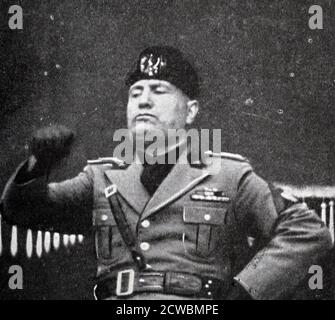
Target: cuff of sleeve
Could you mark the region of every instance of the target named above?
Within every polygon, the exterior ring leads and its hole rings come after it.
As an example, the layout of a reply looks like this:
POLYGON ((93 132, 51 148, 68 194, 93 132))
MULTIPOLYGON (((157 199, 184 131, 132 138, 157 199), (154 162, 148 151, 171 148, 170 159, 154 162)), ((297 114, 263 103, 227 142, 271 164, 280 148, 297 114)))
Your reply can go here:
POLYGON ((252 300, 253 298, 249 293, 245 286, 241 284, 241 283, 238 279, 234 278, 231 288, 229 294, 228 292, 227 300, 252 300))
POLYGON ((239 284, 239 286, 243 288, 245 292, 245 293, 249 295, 249 299, 257 300, 258 298, 257 292, 246 284, 242 279, 238 277, 234 277, 234 281, 239 284))

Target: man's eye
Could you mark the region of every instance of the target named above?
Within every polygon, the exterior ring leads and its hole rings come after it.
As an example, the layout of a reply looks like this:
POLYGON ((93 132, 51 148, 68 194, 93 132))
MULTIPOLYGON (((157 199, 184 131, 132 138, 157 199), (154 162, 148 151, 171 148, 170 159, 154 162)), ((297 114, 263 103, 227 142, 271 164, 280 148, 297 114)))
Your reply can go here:
POLYGON ((155 88, 155 93, 162 94, 167 92, 168 91, 164 88, 162 87, 159 87, 155 88))
POLYGON ((135 98, 139 96, 140 96, 141 92, 140 90, 133 90, 135 91, 131 91, 130 94, 131 97, 135 98))

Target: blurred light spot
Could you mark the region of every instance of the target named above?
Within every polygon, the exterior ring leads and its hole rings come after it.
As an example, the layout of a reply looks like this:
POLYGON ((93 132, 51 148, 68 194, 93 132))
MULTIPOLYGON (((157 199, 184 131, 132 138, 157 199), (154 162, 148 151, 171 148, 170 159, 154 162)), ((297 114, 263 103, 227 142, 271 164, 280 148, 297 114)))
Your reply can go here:
POLYGON ((291 72, 290 74, 289 72, 289 76, 292 78, 295 77, 295 73, 291 72))
POLYGON ((32 230, 28 229, 27 233, 26 242, 26 253, 28 258, 31 258, 33 250, 33 245, 32 230))
POLYGON ((69 240, 71 245, 74 245, 76 241, 76 236, 77 235, 74 234, 70 235, 69 240))
POLYGON ((50 251, 51 241, 51 236, 50 232, 45 232, 44 243, 44 248, 46 253, 48 253, 50 251))
POLYGON ((35 247, 37 257, 41 257, 43 252, 42 243, 42 231, 39 230, 37 233, 36 245, 36 249, 35 247))
POLYGON ((57 64, 54 66, 58 69, 62 68, 61 67, 59 64, 57 64))
POLYGON ((254 100, 251 98, 249 98, 245 100, 245 105, 250 106, 254 103, 254 100))
POLYGON ((44 76, 48 76, 48 72, 46 70, 44 73, 44 76))
POLYGON ((281 115, 284 114, 284 110, 283 109, 279 109, 278 108, 277 113, 281 115))
POLYGON ((50 18, 53 22, 54 20, 54 16, 52 15, 50 15, 50 18))
POLYGON ((16 226, 12 226, 12 230, 11 239, 10 249, 12 257, 15 257, 17 253, 18 248, 17 235, 17 228, 16 226))
POLYGON ((69 242, 69 235, 65 234, 63 236, 63 244, 66 248, 68 246, 69 242))
POLYGON ((307 40, 309 44, 312 44, 313 43, 313 39, 312 38, 308 38, 308 40, 307 40))
POLYGON ((40 120, 41 122, 43 119, 43 117, 41 117, 40 120))
POLYGON ((53 236, 53 246, 55 250, 58 250, 60 243, 60 234, 58 233, 54 233, 53 236))

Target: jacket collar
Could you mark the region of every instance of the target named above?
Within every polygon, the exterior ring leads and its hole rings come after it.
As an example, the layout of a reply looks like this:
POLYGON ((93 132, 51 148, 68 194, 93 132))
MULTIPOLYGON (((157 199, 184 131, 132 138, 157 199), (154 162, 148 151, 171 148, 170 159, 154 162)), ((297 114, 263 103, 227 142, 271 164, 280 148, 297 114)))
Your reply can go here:
POLYGON ((171 171, 163 181, 151 198, 140 180, 140 176, 143 169, 142 165, 138 163, 133 163, 125 170, 115 170, 111 169, 104 172, 110 181, 110 182, 116 185, 120 194, 132 207, 137 213, 142 215, 142 219, 144 219, 160 210, 193 188, 210 174, 206 167, 202 168, 196 166, 190 165, 187 156, 187 150, 185 149, 181 154, 176 164, 171 171))

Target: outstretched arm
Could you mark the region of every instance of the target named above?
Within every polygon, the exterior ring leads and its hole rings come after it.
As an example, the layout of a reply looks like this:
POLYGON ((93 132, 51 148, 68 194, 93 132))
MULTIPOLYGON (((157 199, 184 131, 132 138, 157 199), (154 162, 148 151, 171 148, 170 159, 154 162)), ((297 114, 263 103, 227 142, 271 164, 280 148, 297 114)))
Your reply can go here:
POLYGON ((33 138, 30 147, 31 154, 28 160, 22 163, 9 180, 2 195, 3 211, 4 218, 10 223, 34 229, 45 229, 62 232, 79 232, 84 233, 89 229, 90 223, 90 210, 93 202, 92 181, 92 173, 89 168, 75 178, 58 183, 48 183, 47 178, 52 168, 59 163, 61 159, 68 155, 73 138, 73 133, 65 127, 58 126, 44 128, 38 131, 33 138))

